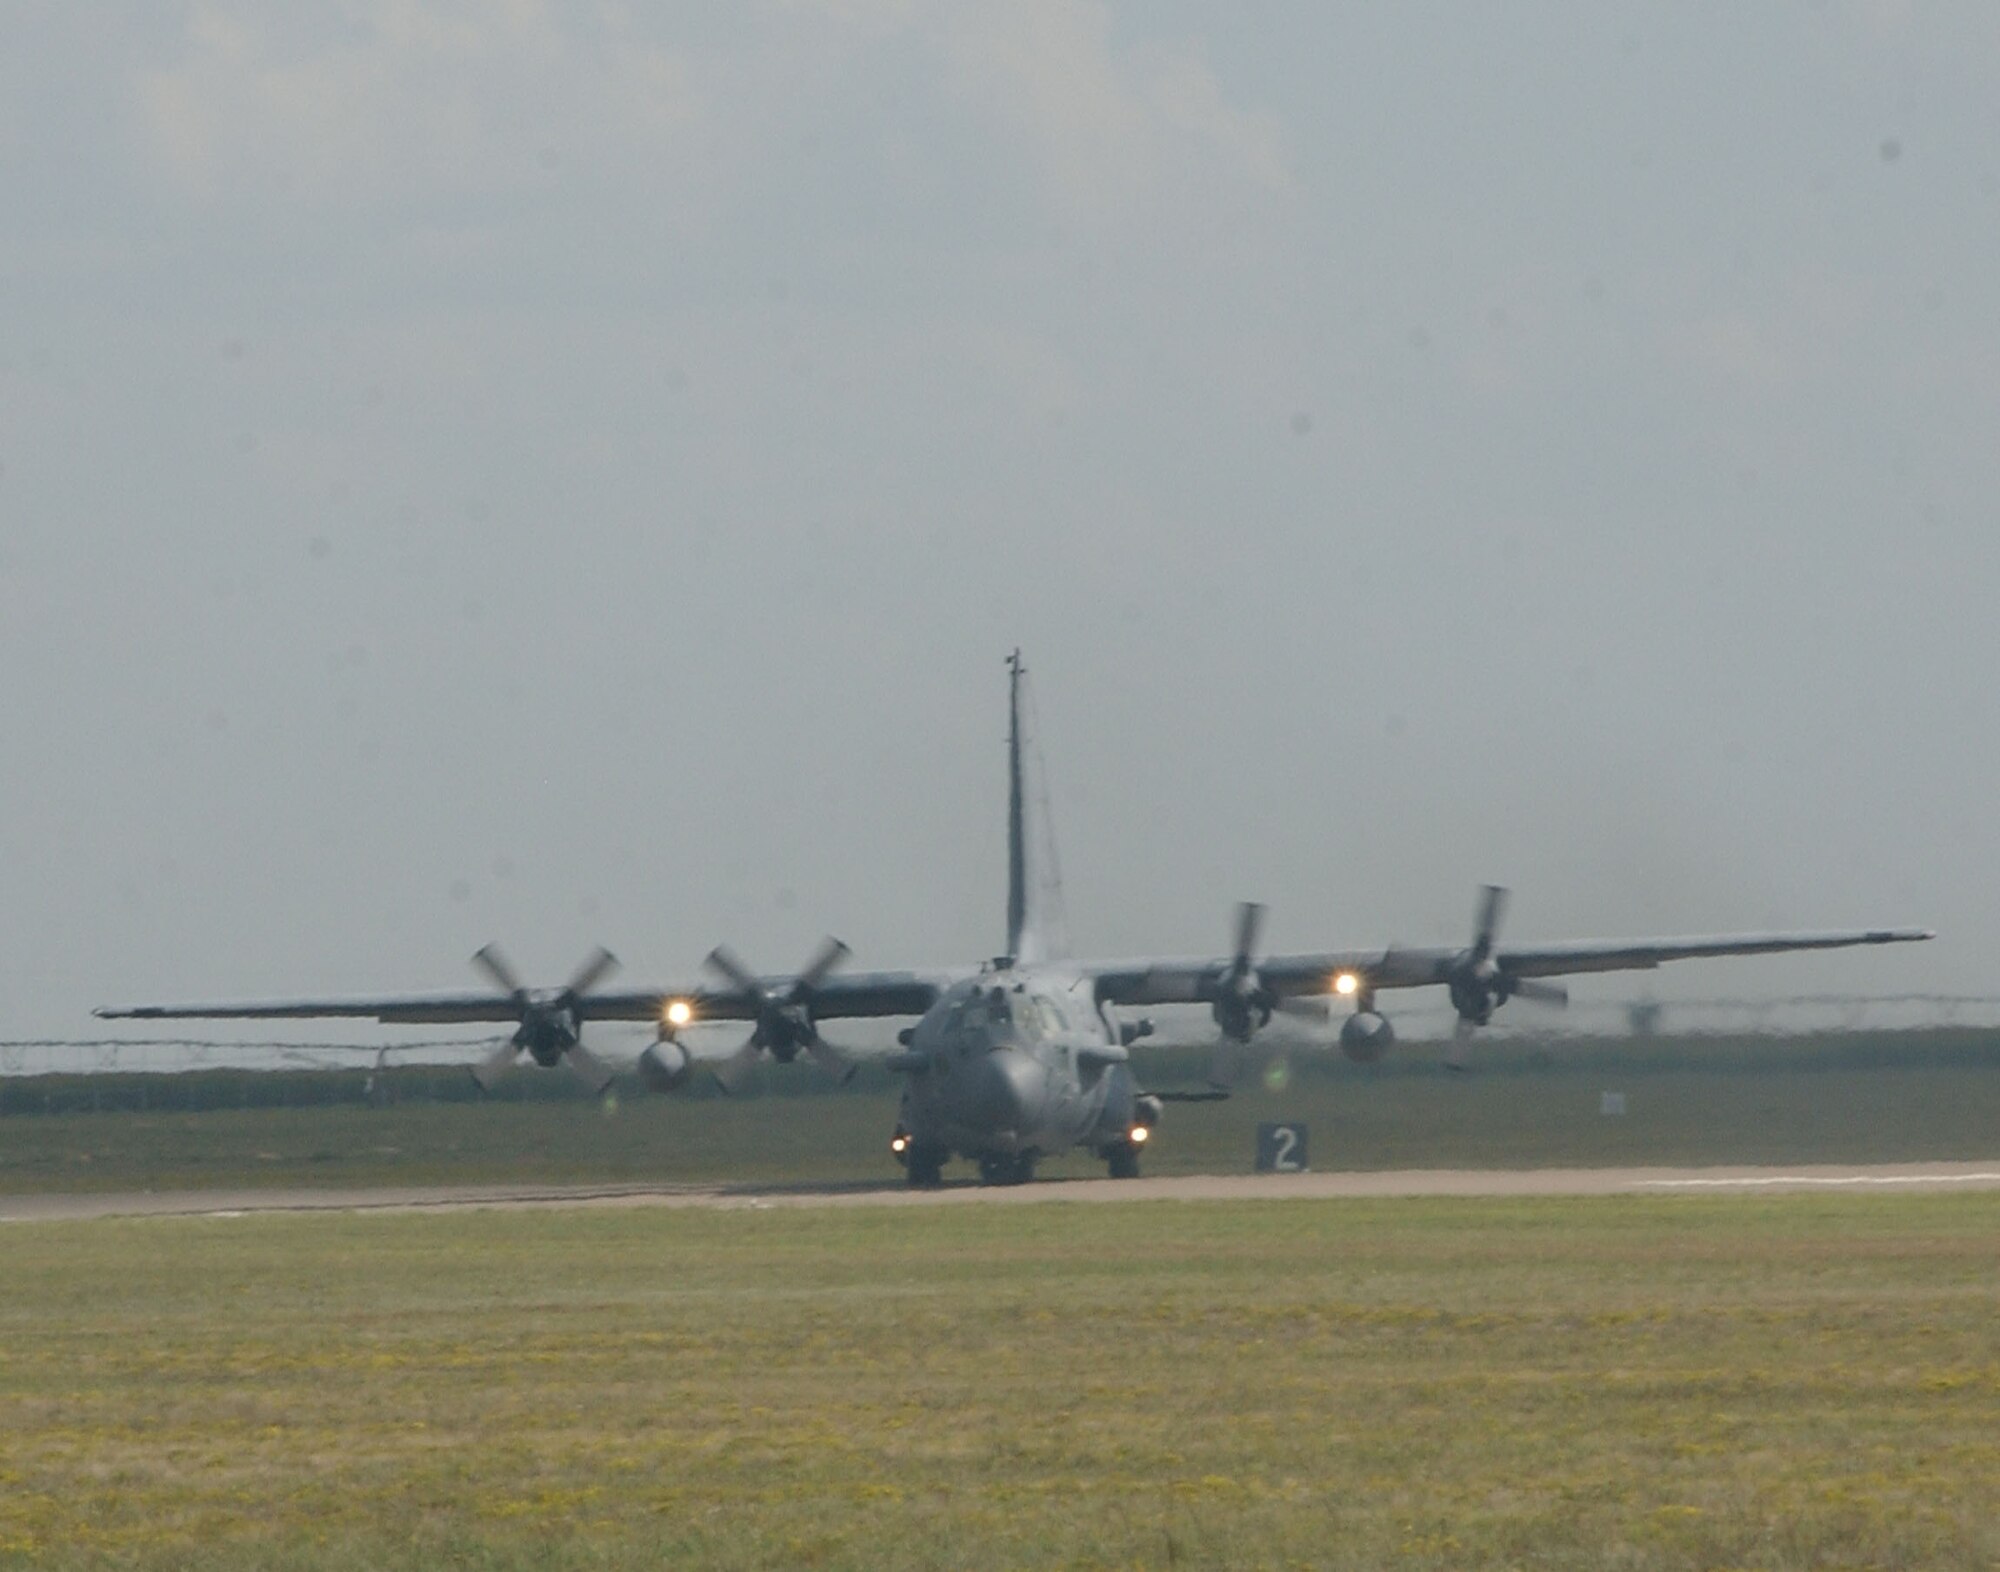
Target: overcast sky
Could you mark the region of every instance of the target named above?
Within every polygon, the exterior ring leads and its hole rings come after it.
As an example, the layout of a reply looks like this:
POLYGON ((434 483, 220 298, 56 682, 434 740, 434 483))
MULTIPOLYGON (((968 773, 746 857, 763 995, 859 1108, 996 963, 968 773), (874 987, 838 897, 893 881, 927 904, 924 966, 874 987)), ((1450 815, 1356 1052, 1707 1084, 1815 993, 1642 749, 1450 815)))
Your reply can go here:
POLYGON ((1996 589, 2000 589, 2000 12, 1985 4, 1109 4, 806 0, 768 4, 0 3, 0 1036, 70 1032, 96 1003, 468 986, 467 954, 493 937, 547 982, 601 940, 636 982, 689 978, 719 940, 778 970, 835 931, 871 966, 951 964, 1003 941, 1004 652, 1020 643, 1035 674, 1076 945, 1087 955, 1222 950, 1236 899, 1265 899, 1276 948, 1459 941, 1481 879, 1514 885, 1513 938, 1918 923, 1942 930, 1931 947, 1678 968, 1661 992, 1995 990, 1996 589))

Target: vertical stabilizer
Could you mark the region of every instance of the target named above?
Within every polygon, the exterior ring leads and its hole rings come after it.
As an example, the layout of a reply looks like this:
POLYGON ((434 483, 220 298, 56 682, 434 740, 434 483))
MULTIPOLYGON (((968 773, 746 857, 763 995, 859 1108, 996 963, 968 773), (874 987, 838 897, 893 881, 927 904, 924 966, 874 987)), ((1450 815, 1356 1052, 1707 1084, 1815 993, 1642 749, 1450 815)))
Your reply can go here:
POLYGON ((1026 685, 1027 672, 1017 648, 1007 659, 1010 681, 1008 863, 1008 956, 1018 963, 1029 964, 1060 958, 1066 953, 1067 943, 1059 868, 1056 857, 1043 762, 1033 722, 1032 700, 1026 685))

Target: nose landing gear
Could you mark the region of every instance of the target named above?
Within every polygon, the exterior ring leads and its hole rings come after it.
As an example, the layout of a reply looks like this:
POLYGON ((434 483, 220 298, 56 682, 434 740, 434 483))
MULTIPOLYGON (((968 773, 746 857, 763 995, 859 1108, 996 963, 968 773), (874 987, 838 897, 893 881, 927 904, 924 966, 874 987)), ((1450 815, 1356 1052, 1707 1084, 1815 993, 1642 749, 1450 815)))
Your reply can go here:
POLYGON ((1036 1154, 1030 1151, 1016 1154, 992 1154, 979 1159, 979 1170, 982 1183, 990 1186, 1019 1185, 1033 1180, 1036 1154))

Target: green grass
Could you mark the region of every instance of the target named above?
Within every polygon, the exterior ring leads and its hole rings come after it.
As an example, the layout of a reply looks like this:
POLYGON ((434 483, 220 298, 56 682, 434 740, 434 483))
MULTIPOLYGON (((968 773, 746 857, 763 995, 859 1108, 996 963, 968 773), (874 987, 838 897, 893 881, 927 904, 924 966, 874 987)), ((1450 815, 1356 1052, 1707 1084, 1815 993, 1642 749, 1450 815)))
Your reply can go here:
POLYGON ((44 1567, 898 1567, 1127 1566, 1990 1568, 2000 1549, 2000 1194, 1939 1196, 1124 1204, 872 1209, 603 1210, 106 1221, 0 1229, 0 1563, 44 1567))
MULTIPOLYGON (((2000 1035, 1963 1031, 1781 1040, 1500 1042, 1481 1053, 1481 1072, 1461 1079, 1440 1072, 1434 1048, 1411 1047, 1374 1072, 1321 1056, 1295 1055, 1281 1089, 1252 1079, 1229 1104, 1173 1106, 1146 1158, 1149 1173, 1230 1172, 1248 1169, 1260 1119, 1304 1120, 1311 1127, 1313 1165, 1323 1169, 1979 1159, 2000 1156, 2000 1035), (1600 1115, 1601 1092, 1624 1091, 1626 1116, 1600 1115)), ((13 1088, 7 1107, 87 1107, 86 1097, 128 1105, 116 1112, 12 1113, 0 1118, 0 1190, 13 1192, 503 1181, 855 1181, 896 1177, 885 1145, 897 1111, 895 1083, 876 1071, 850 1091, 830 1093, 814 1068, 769 1073, 770 1094, 741 1100, 650 1097, 628 1084, 606 1109, 570 1093, 574 1081, 558 1072, 520 1073, 497 1101, 427 1101, 437 1095, 467 1096, 465 1075, 405 1074, 394 1106, 366 1107, 357 1077, 238 1077, 232 1084, 173 1087, 165 1076, 13 1088), (200 1089, 207 1099, 346 1093, 326 1106, 160 1110, 159 1103, 200 1089), (132 1108, 144 1090, 152 1108, 132 1108)), ((1154 1085, 1197 1081, 1202 1059, 1169 1052, 1146 1061, 1154 1085)), ((1052 1176, 1102 1172, 1090 1158, 1077 1154, 1045 1166, 1052 1176)))

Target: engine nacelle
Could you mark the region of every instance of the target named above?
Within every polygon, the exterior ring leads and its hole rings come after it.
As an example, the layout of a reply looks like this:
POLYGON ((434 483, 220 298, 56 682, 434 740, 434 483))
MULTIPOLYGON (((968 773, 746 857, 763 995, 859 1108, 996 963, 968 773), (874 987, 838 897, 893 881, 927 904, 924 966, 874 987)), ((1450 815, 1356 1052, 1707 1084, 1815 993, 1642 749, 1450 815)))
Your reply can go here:
POLYGON ((1269 1023, 1272 1013, 1270 1005, 1259 995, 1226 993, 1215 1000, 1211 1007, 1212 1015, 1221 1034, 1228 1039, 1246 1044, 1254 1034, 1269 1023))
POLYGON ((693 1069, 693 1058, 678 1041, 661 1040, 653 1043, 639 1056, 638 1065, 642 1078, 651 1089, 664 1092, 676 1090, 687 1082, 693 1069))
POLYGON ((1393 1044, 1395 1039, 1393 1028, 1386 1017, 1369 1011, 1361 1011, 1351 1015, 1343 1025, 1340 1034, 1340 1049, 1346 1057, 1357 1063, 1374 1063, 1379 1061, 1393 1044))

